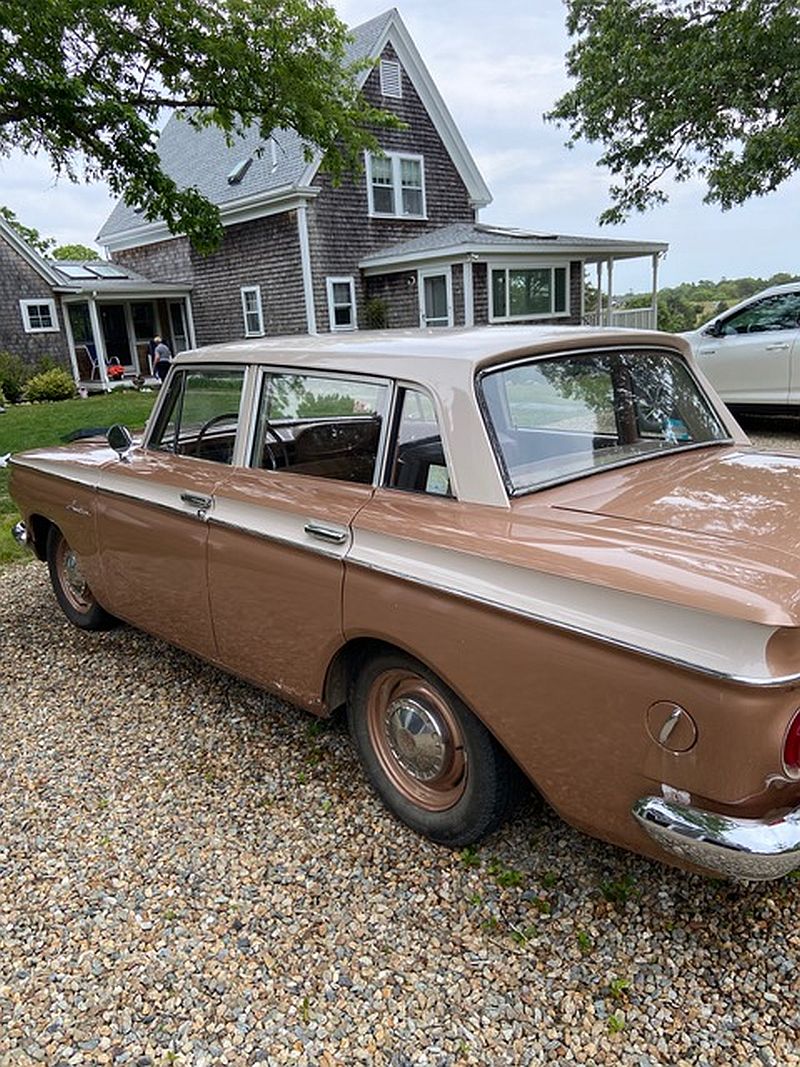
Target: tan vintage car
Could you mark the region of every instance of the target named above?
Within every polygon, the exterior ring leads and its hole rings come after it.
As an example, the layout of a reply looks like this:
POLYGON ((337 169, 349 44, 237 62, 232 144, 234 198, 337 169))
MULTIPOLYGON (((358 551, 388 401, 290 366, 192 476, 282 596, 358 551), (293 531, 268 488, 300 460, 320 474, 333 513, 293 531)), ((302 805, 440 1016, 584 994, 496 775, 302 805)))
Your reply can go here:
POLYGON ((684 340, 658 333, 578 329, 492 327, 474 330, 392 332, 258 340, 185 353, 175 361, 140 443, 116 426, 107 439, 16 455, 12 463, 11 490, 25 520, 17 532, 49 566, 56 597, 71 622, 90 631, 123 619, 325 717, 344 705, 365 772, 387 806, 412 828, 451 848, 473 843, 499 825, 519 782, 526 778, 566 821, 593 835, 660 859, 731 877, 768 880, 800 865, 800 458, 757 453, 704 381, 684 340))

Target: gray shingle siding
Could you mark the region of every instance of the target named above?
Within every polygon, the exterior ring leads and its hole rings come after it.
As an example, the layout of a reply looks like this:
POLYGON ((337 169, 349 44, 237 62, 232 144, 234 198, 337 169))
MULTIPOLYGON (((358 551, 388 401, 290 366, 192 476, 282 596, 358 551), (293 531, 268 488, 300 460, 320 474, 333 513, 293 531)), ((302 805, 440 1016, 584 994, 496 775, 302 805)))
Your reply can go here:
POLYGON ((387 312, 387 328, 406 328, 419 326, 419 308, 416 271, 404 271, 391 274, 370 277, 366 279, 366 299, 378 298, 385 303, 387 312))
POLYGON ((306 322, 296 216, 293 211, 227 227, 220 250, 206 257, 197 253, 186 238, 178 238, 115 253, 114 259, 158 281, 185 281, 193 285, 192 301, 197 345, 206 345, 245 337, 240 291, 242 287, 261 286, 265 331, 270 334, 306 333, 306 322))
POLYGON ((65 366, 69 365, 62 311, 50 285, 13 249, 0 236, 0 349, 18 356, 33 366, 39 358, 48 357, 65 366), (55 300, 59 332, 25 333, 19 299, 55 300))
MULTIPOLYGON (((317 321, 320 330, 328 330, 326 276, 351 275, 356 279, 357 300, 360 314, 366 294, 357 266, 360 259, 369 253, 453 222, 473 222, 475 216, 466 188, 424 105, 404 70, 402 74, 402 99, 385 98, 380 93, 380 75, 377 67, 367 78, 363 92, 369 103, 392 111, 407 124, 408 129, 375 131, 379 141, 386 151, 403 151, 424 156, 427 220, 371 218, 369 212, 366 174, 334 188, 329 177, 320 171, 312 184, 322 190, 309 209, 309 228, 317 321)), ((387 46, 381 58, 398 61, 392 46, 387 46)))

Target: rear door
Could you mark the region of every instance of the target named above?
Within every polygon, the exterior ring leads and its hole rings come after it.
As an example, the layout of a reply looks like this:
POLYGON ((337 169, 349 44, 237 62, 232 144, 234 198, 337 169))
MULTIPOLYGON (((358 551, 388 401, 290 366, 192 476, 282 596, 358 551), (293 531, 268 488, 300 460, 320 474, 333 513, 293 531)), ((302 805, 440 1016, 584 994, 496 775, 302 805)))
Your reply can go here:
POLYGON ((343 561, 351 546, 353 519, 373 495, 389 400, 389 382, 368 377, 271 370, 261 376, 247 468, 232 468, 215 489, 214 506, 208 521, 209 595, 220 661, 236 673, 284 693, 290 700, 312 707, 318 702, 329 660, 342 641, 343 561))

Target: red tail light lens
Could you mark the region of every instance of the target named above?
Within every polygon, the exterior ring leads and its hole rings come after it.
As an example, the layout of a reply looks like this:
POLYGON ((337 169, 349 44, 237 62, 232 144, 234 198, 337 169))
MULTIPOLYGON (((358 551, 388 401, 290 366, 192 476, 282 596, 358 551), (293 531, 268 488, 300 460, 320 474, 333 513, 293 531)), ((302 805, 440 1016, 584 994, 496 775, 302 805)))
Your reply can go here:
POLYGON ((800 711, 797 711, 789 726, 784 743, 783 758, 784 765, 788 773, 792 774, 793 776, 800 775, 800 711))

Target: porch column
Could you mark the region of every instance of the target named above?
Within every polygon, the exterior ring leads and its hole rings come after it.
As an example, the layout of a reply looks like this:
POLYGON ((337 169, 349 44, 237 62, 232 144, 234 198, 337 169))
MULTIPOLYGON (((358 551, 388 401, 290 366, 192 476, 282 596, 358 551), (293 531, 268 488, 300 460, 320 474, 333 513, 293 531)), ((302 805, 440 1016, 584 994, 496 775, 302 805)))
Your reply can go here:
POLYGON ((95 348, 98 360, 98 372, 105 391, 109 390, 109 382, 107 373, 106 354, 105 346, 100 319, 94 294, 92 294, 88 302, 89 312, 95 348))
POLYGON ((660 254, 655 252, 652 256, 652 296, 651 300, 652 312, 652 328, 656 329, 658 325, 658 269, 660 254))
POLYGON ((62 301, 61 304, 61 309, 68 346, 68 352, 75 382, 76 388, 80 388, 80 371, 75 350, 74 337, 72 330, 68 312, 68 305, 62 301))
POLYGON ((187 338, 190 348, 193 349, 197 347, 192 308, 191 297, 187 294, 184 299, 184 310, 186 318, 187 338))
POLYGON ((308 231, 307 210, 305 202, 298 204, 297 212, 298 232, 300 248, 303 285, 308 335, 317 335, 313 285, 313 279, 308 231))
POLYGON ((600 327, 603 323, 603 303, 602 280, 602 261, 598 260, 596 265, 597 277, 597 283, 596 312, 595 325, 600 327))
POLYGON ((613 281, 613 258, 609 257, 607 264, 607 270, 608 274, 607 283, 607 312, 606 325, 610 326, 612 323, 613 281))
POLYGON ((464 260, 463 269, 464 311, 464 325, 468 327, 474 326, 474 299, 473 276, 473 264, 471 258, 464 260))

